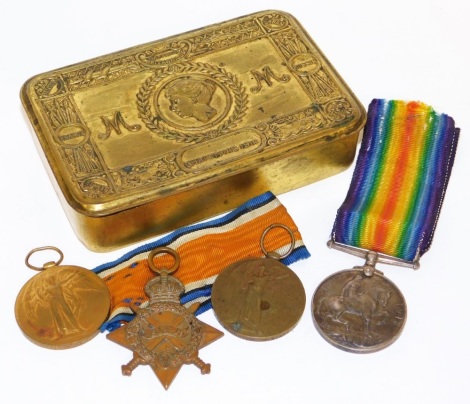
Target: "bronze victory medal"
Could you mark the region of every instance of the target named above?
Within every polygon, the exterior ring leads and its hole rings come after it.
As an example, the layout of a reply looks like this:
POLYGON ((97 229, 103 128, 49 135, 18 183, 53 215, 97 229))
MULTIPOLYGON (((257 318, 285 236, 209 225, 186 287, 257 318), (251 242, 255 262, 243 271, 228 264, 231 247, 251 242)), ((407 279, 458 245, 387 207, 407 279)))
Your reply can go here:
POLYGON ((278 338, 286 334, 296 326, 304 311, 306 299, 303 285, 295 273, 277 260, 268 257, 242 260, 229 266, 216 278, 212 290, 212 304, 216 317, 223 327, 233 334, 244 339, 256 341, 265 341, 278 338))
POLYGON ((406 303, 402 294, 394 284, 377 271, 371 276, 365 274, 362 267, 338 272, 325 279, 318 287, 314 294, 312 301, 312 316, 316 327, 322 336, 331 344, 346 351, 357 353, 366 353, 375 352, 387 347, 395 341, 401 333, 406 320, 406 303))
POLYGON ((65 265, 59 266, 62 256, 61 251, 50 247, 33 250, 28 257, 34 252, 41 249, 53 249, 61 253, 61 259, 57 262, 46 263, 42 269, 33 267, 27 263, 28 267, 42 271, 29 280, 22 288, 17 297, 15 305, 15 315, 19 326, 28 339, 40 346, 52 349, 66 349, 80 345, 88 341, 98 334, 100 325, 105 321, 109 311, 110 303, 110 295, 104 281, 91 271, 81 267, 65 265))

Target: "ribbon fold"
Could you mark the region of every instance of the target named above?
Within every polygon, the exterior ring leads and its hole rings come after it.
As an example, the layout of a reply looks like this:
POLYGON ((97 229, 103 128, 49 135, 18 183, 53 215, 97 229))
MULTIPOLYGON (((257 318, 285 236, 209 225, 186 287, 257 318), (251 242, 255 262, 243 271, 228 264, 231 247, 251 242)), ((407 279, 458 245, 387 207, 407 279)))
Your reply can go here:
MULTIPOLYGON (((306 248, 296 225, 286 209, 270 191, 250 200, 231 212, 221 217, 194 225, 181 228, 160 239, 138 247, 114 261, 103 264, 93 269, 107 284, 111 295, 111 313, 109 319, 101 326, 101 331, 111 331, 125 322, 132 320, 134 314, 130 307, 134 305, 143 306, 149 302, 143 288, 156 274, 149 268, 147 259, 149 252, 158 247, 166 246, 176 250, 181 258, 180 267, 172 275, 185 284, 185 292, 181 297, 181 303, 187 306, 199 301, 200 305, 195 314, 199 315, 212 307, 210 299, 212 284, 219 273, 230 264, 242 259, 264 256, 261 249, 260 240, 263 231, 274 223, 283 224, 292 230, 295 240, 293 252, 281 261, 286 265, 308 258, 310 254, 306 248)), ((291 237, 285 229, 274 227, 265 237, 264 247, 268 251, 275 251, 282 255, 291 246, 291 237)), ((157 267, 171 267, 172 256, 157 256, 155 263, 157 267)))
POLYGON ((460 130, 455 127, 454 120, 446 114, 439 114, 431 107, 421 102, 409 101, 375 99, 369 104, 368 117, 360 150, 349 190, 345 200, 338 211, 332 232, 332 238, 336 242, 377 252, 409 261, 417 261, 430 247, 454 161, 460 130))

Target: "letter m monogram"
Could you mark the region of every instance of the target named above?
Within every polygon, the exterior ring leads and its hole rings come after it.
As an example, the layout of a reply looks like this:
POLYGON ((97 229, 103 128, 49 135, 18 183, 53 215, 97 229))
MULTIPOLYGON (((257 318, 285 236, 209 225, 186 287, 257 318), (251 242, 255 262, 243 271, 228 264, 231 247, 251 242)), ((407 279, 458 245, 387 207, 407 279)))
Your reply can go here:
POLYGON ((117 111, 111 119, 104 116, 100 116, 101 120, 105 127, 105 133, 99 133, 98 138, 103 140, 108 139, 113 131, 118 135, 122 134, 121 126, 127 130, 132 132, 136 132, 141 129, 141 125, 138 124, 130 125, 126 123, 120 111, 117 111))
POLYGON ((256 81, 257 85, 250 88, 250 92, 257 93, 261 90, 263 82, 269 87, 272 87, 273 84, 273 80, 278 82, 285 83, 290 80, 290 76, 286 74, 279 76, 275 74, 269 66, 266 66, 261 69, 261 72, 256 70, 251 70, 251 72, 256 81))

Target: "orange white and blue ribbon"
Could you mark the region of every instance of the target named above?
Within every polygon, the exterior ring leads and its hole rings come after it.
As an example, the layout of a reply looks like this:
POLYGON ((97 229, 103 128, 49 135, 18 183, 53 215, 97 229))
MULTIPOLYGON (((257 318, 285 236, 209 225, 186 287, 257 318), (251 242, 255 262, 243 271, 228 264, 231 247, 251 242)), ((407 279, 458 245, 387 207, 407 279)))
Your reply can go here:
POLYGON ((368 117, 361 146, 351 184, 346 198, 338 212, 332 233, 332 238, 335 242, 381 253, 415 263, 430 247, 451 172, 459 136, 459 130, 450 116, 438 113, 431 107, 421 102, 409 102, 393 100, 374 99, 369 106, 368 117))
MULTIPOLYGON (((284 224, 294 233, 294 251, 281 261, 287 265, 310 256, 303 242, 297 226, 280 201, 272 193, 268 192, 250 200, 233 211, 219 218, 179 229, 160 239, 141 246, 131 251, 114 261, 99 266, 93 269, 105 282, 111 293, 111 315, 101 329, 111 331, 125 322, 132 320, 134 314, 130 307, 134 305, 145 307, 148 302, 148 297, 143 290, 148 281, 156 275, 149 267, 147 259, 149 252, 158 247, 166 246, 176 250, 180 257, 180 266, 172 275, 180 280, 185 286, 185 292, 181 297, 181 303, 187 306, 196 302, 200 303, 196 316, 212 308, 210 300, 212 285, 218 274, 227 266, 241 259, 264 256, 260 244, 262 232, 274 223, 284 224)), ((291 237, 285 229, 274 227, 265 235, 264 246, 266 251, 275 251, 282 255, 291 248, 291 237)), ((171 267, 173 258, 169 255, 159 257, 157 267, 171 267)))

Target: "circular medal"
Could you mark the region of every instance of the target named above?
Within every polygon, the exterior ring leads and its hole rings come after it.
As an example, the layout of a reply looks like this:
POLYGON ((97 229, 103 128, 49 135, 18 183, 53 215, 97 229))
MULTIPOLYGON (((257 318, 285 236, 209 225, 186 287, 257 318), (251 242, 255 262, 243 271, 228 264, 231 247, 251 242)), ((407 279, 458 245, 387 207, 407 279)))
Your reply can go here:
POLYGON ((338 272, 325 279, 317 288, 312 299, 312 316, 316 327, 322 336, 331 344, 346 351, 357 353, 366 353, 375 352, 387 347, 395 341, 401 333, 406 320, 406 303, 401 292, 392 282, 376 271, 372 274, 365 274, 362 267, 338 272))
POLYGON ((18 325, 28 339, 40 346, 52 349, 63 349, 75 347, 88 341, 98 334, 99 328, 108 315, 110 304, 110 294, 103 280, 93 272, 82 267, 65 265, 59 266, 63 256, 62 252, 54 247, 42 247, 31 251, 26 258, 26 265, 33 269, 41 271, 27 282, 20 291, 17 297, 15 305, 15 314, 18 325), (60 259, 56 262, 45 263, 42 268, 34 267, 29 263, 29 259, 33 253, 42 250, 54 250, 60 254, 60 259))
POLYGON ((296 326, 304 311, 306 299, 303 285, 295 273, 279 261, 291 252, 295 241, 289 229, 292 239, 292 244, 288 253, 283 256, 273 253, 266 253, 263 245, 264 237, 268 230, 273 227, 285 227, 281 225, 272 225, 264 232, 261 241, 262 251, 266 254, 266 258, 253 258, 242 260, 230 265, 219 274, 213 285, 211 298, 215 316, 226 330, 241 338, 256 341, 265 341, 278 338, 286 334, 296 326))

